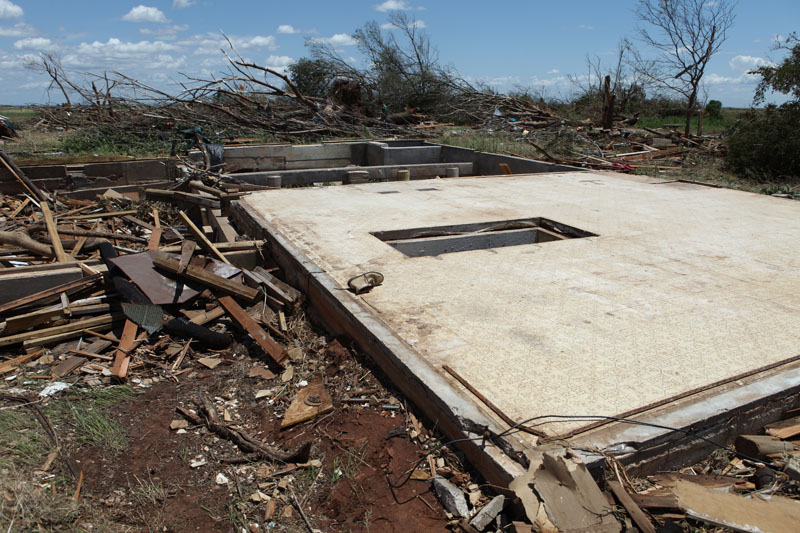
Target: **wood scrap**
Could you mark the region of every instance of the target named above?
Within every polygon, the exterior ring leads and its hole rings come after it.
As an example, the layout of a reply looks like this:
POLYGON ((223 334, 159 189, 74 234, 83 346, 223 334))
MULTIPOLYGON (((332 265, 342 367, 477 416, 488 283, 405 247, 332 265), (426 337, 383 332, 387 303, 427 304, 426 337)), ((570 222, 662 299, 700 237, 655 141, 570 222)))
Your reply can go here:
POLYGON ((198 239, 201 246, 209 252, 217 259, 225 263, 230 264, 227 258, 226 258, 191 220, 184 211, 179 211, 179 215, 182 219, 191 233, 198 239))
POLYGON ((281 364, 284 359, 289 356, 287 350, 276 342, 258 325, 254 319, 229 296, 223 296, 218 298, 219 302, 231 316, 235 320, 242 326, 245 330, 277 364, 281 364))
POLYGON ((330 398, 321 380, 315 380, 299 391, 284 414, 281 424, 281 429, 285 429, 306 421, 310 420, 321 414, 325 414, 333 410, 333 406, 330 398))

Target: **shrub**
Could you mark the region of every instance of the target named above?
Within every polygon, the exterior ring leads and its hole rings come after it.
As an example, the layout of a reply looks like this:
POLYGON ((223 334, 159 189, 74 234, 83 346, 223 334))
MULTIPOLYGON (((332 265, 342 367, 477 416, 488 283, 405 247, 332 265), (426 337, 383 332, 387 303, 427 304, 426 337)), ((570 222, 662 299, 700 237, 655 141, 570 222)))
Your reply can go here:
POLYGON ((728 163, 733 170, 758 181, 766 181, 776 177, 800 179, 800 138, 797 134, 800 129, 800 103, 789 103, 778 107, 770 106, 763 110, 751 110, 736 125, 726 139, 728 152, 726 158, 728 163))

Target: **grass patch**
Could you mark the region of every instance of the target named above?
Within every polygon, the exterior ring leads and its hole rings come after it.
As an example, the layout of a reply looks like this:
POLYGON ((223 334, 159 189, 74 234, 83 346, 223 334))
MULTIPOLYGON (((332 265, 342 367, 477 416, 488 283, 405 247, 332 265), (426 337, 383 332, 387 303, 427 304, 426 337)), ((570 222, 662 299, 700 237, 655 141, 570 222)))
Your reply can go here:
POLYGON ((44 458, 51 449, 51 445, 37 421, 27 409, 21 407, 16 409, 7 409, 0 411, 0 467, 7 468, 16 464, 33 465, 39 465, 44 462, 44 458))
POLYGON ((10 106, 8 107, 0 107, 0 114, 9 118, 13 123, 18 122, 28 121, 38 117, 38 112, 34 107, 14 106, 10 106))
POLYGON ((73 418, 75 427, 76 438, 85 443, 105 448, 117 453, 125 449, 128 444, 127 439, 120 425, 110 418, 99 408, 93 405, 69 404, 69 411, 73 418))
MULTIPOLYGON (((747 109, 735 108, 725 108, 721 110, 720 117, 716 118, 708 116, 703 119, 703 133, 707 135, 721 133, 731 128, 742 115, 747 112, 747 109)), ((635 127, 662 128, 666 125, 681 125, 679 131, 683 132, 683 126, 685 123, 685 116, 677 115, 662 116, 652 116, 640 116, 638 122, 635 127)), ((698 118, 694 117, 691 122, 691 126, 690 130, 693 135, 697 130, 698 118)))
POLYGON ((79 396, 83 399, 94 401, 97 405, 105 407, 114 405, 122 401, 130 398, 139 393, 132 387, 128 385, 118 385, 112 386, 85 388, 78 391, 79 396))

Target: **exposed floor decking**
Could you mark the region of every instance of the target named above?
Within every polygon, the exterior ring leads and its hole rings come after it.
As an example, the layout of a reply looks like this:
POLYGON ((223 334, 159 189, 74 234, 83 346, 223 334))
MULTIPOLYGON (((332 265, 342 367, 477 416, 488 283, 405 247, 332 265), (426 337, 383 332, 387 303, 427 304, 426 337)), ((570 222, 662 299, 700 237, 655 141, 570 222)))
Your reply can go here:
MULTIPOLYGON (((386 276, 383 285, 362 297, 386 324, 437 370, 447 363, 514 420, 549 414, 577 415, 582 414, 618 415, 800 354, 800 203, 729 190, 609 173, 566 172, 522 176, 415 181, 271 191, 243 199, 344 288, 349 277, 375 269, 386 276), (539 216, 599 235, 590 237, 409 258, 370 232, 520 219, 539 216)), ((581 427, 587 422, 570 422, 541 428, 555 434, 581 427)))

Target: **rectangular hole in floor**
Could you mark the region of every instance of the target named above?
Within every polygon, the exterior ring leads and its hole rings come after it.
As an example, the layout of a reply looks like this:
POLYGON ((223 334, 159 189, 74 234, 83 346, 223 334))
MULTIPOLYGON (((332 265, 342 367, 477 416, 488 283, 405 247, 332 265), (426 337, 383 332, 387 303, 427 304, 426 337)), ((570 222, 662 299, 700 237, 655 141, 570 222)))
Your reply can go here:
POLYGON ((372 232, 373 235, 409 257, 436 256, 449 253, 514 246, 596 236, 596 234, 541 217, 533 218, 409 229, 372 232))
POLYGON ((391 194, 398 193, 401 191, 392 190, 390 191, 378 191, 379 194, 391 194))

